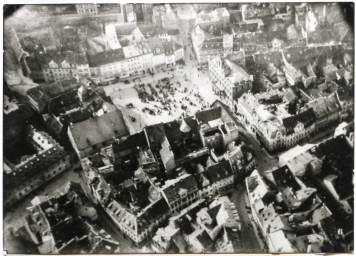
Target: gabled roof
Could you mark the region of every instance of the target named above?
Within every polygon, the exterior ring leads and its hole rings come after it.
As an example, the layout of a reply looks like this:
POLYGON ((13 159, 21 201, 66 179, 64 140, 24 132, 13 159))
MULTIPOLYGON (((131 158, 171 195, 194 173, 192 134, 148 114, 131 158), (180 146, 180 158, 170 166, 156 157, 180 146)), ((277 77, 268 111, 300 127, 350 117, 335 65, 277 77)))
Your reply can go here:
POLYGON ((328 114, 328 110, 326 106, 325 101, 323 97, 320 97, 316 99, 307 103, 308 107, 311 107, 314 111, 316 115, 316 119, 317 117, 318 119, 328 114))
POLYGON ((307 110, 297 114, 298 115, 291 116, 283 119, 283 125, 286 127, 287 131, 293 132, 292 130, 294 129, 298 122, 299 122, 303 123, 304 127, 307 127, 312 124, 315 123, 316 119, 316 116, 314 110, 311 108, 307 109, 307 110))
POLYGON ((207 248, 211 247, 213 242, 212 240, 206 231, 204 231, 196 237, 197 239, 203 247, 203 248, 207 248))

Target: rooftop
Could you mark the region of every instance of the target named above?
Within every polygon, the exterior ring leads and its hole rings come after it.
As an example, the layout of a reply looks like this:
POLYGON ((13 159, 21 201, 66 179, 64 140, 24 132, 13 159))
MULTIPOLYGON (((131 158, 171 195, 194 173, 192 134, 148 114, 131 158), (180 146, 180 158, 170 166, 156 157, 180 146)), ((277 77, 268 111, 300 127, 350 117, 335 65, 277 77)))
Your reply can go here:
POLYGON ((113 50, 100 52, 92 55, 88 55, 89 66, 92 67, 99 67, 102 65, 110 64, 113 63, 124 60, 125 59, 125 55, 122 47, 119 49, 113 50))
POLYGON ((124 136, 129 134, 125 123, 123 117, 121 110, 116 110, 105 114, 82 122, 76 123, 69 127, 69 131, 71 132, 74 142, 79 150, 83 150, 97 145, 116 138, 124 136))
POLYGON ((180 194, 179 191, 183 189, 184 189, 189 192, 198 188, 195 180, 192 175, 188 174, 185 174, 175 179, 166 181, 165 185, 162 187, 162 191, 165 197, 168 201, 168 203, 172 203, 174 201, 178 198, 180 198, 180 194))

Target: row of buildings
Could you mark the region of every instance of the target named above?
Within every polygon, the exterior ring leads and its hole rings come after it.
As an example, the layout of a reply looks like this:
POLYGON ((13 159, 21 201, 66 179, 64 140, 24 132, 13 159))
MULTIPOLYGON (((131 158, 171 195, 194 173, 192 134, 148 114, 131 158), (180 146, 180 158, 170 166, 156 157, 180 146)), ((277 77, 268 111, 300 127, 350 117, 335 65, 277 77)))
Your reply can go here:
POLYGON ((142 42, 112 50, 107 50, 92 54, 68 52, 52 54, 48 53, 43 53, 38 56, 33 56, 28 59, 27 64, 31 72, 30 76, 34 79, 49 82, 57 81, 68 78, 77 77, 83 78, 90 77, 112 77, 116 76, 123 77, 128 77, 131 75, 139 75, 151 72, 160 67, 168 67, 173 66, 178 62, 184 60, 184 51, 182 46, 173 41, 165 42, 159 39, 153 39, 146 42, 142 42))
POLYGON ((239 119, 247 127, 260 138, 261 142, 265 145, 268 150, 273 151, 293 146, 300 141, 310 138, 315 132, 320 131, 329 126, 335 124, 348 117, 348 112, 349 106, 343 104, 339 97, 337 91, 331 94, 308 102, 296 113, 288 112, 291 102, 297 97, 291 89, 285 89, 281 90, 273 89, 266 92, 253 95, 252 93, 245 93, 238 100, 236 107, 239 119))

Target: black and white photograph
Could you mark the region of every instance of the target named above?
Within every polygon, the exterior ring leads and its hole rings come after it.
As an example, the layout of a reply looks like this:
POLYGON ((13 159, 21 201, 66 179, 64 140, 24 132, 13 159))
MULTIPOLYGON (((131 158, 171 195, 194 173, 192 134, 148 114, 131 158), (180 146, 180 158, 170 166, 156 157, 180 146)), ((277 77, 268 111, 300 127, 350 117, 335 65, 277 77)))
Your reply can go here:
POLYGON ((62 2, 32 0, 21 4, 3 3, 3 32, 2 205, 3 250, 5 254, 96 254, 273 253, 354 253, 354 2, 140 2, 62 2))

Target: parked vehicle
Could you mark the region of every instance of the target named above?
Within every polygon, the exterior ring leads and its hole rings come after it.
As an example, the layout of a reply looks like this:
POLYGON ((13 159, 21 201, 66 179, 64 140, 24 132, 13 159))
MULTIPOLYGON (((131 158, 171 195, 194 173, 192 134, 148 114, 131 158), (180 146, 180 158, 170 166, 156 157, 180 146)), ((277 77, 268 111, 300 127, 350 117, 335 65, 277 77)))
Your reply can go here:
POLYGON ((128 116, 132 122, 135 122, 136 120, 136 118, 132 116, 128 116))

